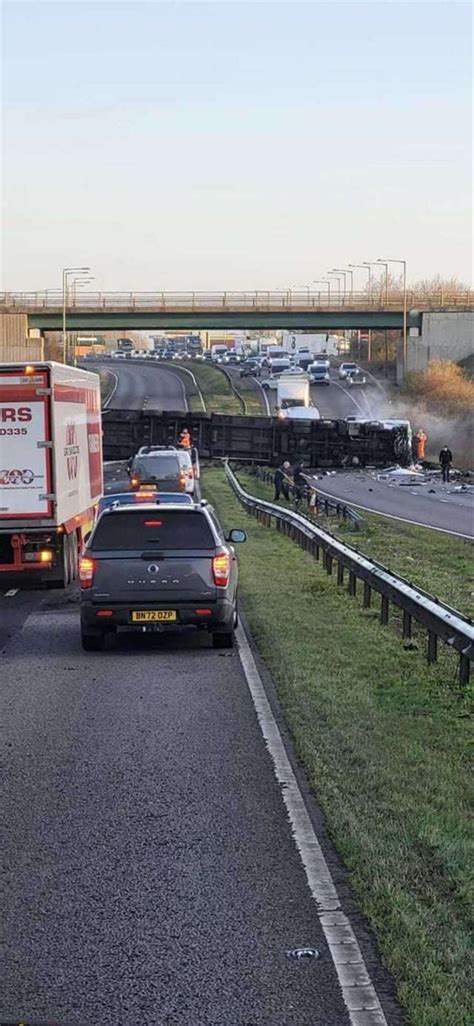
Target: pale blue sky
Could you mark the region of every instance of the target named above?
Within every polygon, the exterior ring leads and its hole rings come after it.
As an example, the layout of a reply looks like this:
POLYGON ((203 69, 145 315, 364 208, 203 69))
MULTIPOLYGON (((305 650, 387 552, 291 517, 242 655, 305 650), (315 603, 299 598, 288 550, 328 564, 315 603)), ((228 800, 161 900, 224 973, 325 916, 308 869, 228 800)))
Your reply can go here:
POLYGON ((36 289, 58 286, 63 265, 91 264, 100 289, 177 289, 270 288, 310 282, 331 267, 378 257, 407 257, 411 279, 440 273, 470 279, 471 83, 470 6, 463 3, 214 3, 18 2, 3 4, 4 98, 4 233, 3 288, 36 289))

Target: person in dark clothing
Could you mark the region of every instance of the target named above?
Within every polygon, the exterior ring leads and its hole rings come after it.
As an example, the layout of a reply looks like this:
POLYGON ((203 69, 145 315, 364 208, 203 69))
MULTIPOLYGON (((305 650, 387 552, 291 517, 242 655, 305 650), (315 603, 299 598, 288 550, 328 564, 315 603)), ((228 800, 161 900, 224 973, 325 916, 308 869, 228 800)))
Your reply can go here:
POLYGON ((440 451, 439 456, 439 461, 441 468, 443 482, 448 483, 450 479, 450 469, 452 464, 453 458, 451 450, 445 444, 440 451))
POLYGON ((274 502, 279 499, 281 494, 283 494, 284 498, 288 500, 289 498, 289 492, 288 488, 289 484, 290 463, 286 461, 275 471, 274 478, 275 493, 274 498, 274 502))
POLYGON ((303 464, 299 462, 294 466, 293 473, 293 487, 295 503, 298 505, 303 497, 303 493, 307 486, 307 483, 303 474, 303 464))

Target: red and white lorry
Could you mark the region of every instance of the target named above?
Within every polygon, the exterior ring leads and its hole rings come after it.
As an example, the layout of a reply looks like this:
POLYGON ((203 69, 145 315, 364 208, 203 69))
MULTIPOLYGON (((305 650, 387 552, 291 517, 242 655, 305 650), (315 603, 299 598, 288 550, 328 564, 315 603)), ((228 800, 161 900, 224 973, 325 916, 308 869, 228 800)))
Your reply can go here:
POLYGON ((66 587, 77 575, 78 554, 84 537, 92 525, 95 506, 103 492, 102 439, 100 385, 98 374, 52 362, 35 362, 30 365, 10 363, 0 364, 0 573, 29 575, 57 587, 66 587))

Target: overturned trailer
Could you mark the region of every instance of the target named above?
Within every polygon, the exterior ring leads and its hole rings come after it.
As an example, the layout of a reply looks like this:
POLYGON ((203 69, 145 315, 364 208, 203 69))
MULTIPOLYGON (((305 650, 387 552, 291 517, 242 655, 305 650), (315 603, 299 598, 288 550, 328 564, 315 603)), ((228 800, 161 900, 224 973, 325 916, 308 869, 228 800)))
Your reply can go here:
POLYGON ((174 444, 184 427, 190 431, 193 442, 203 458, 215 458, 227 456, 245 461, 273 465, 286 458, 291 462, 301 458, 308 467, 386 466, 395 462, 405 467, 411 462, 411 439, 409 430, 401 423, 390 425, 386 422, 370 421, 355 426, 343 420, 326 419, 294 421, 268 417, 230 416, 218 414, 167 412, 159 413, 111 410, 103 413, 104 453, 106 460, 120 460, 129 458, 141 445, 159 445, 174 444))

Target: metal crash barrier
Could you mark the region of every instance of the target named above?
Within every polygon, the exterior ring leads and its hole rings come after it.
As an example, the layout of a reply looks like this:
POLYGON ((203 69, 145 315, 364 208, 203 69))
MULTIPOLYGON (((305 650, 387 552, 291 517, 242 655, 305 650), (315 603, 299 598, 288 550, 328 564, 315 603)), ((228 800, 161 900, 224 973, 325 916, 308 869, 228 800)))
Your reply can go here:
POLYGON ((467 686, 470 676, 470 664, 474 657, 474 625, 470 619, 428 593, 389 571, 385 566, 365 557, 318 526, 306 515, 253 496, 243 489, 230 465, 225 462, 225 473, 235 495, 248 512, 266 526, 273 527, 288 536, 317 559, 322 558, 322 565, 330 576, 336 567, 338 585, 344 585, 346 572, 349 593, 355 596, 358 580, 363 583, 363 606, 368 609, 371 605, 373 591, 381 596, 380 621, 384 626, 389 623, 390 601, 403 611, 402 635, 404 639, 411 639, 413 619, 427 629, 427 659, 430 664, 437 660, 438 639, 459 652, 459 683, 467 686))

